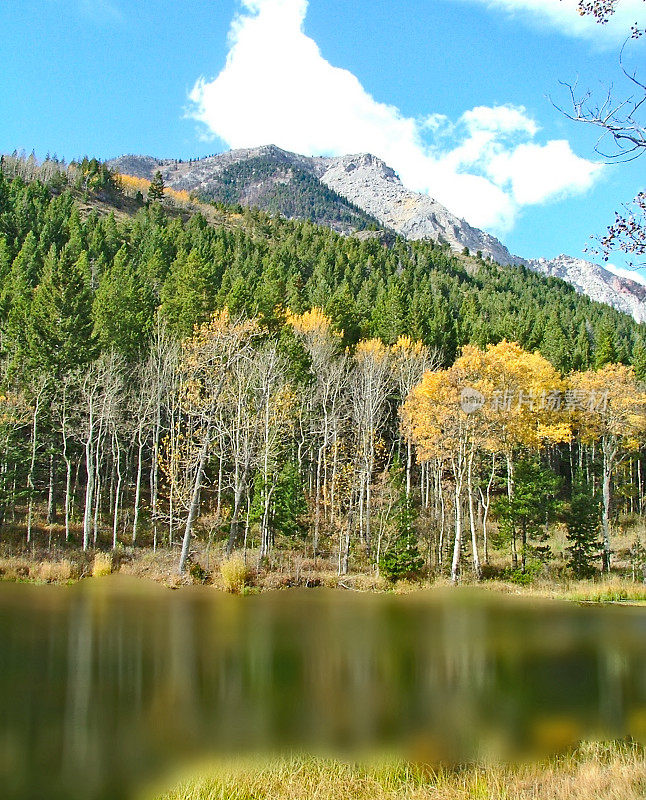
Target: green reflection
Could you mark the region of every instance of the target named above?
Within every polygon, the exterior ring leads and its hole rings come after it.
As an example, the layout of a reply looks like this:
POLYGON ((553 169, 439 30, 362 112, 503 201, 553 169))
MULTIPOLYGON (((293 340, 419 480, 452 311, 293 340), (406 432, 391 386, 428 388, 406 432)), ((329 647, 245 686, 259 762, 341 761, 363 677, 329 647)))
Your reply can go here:
POLYGON ((188 756, 294 749, 345 754, 387 748, 420 761, 457 761, 549 753, 588 738, 632 736, 643 741, 646 734, 646 617, 641 609, 588 607, 554 603, 534 604, 466 590, 403 596, 351 595, 323 590, 302 590, 244 598, 219 595, 205 590, 170 592, 116 578, 84 583, 71 589, 0 584, 0 784, 6 798, 112 798, 124 796, 137 780, 188 756))

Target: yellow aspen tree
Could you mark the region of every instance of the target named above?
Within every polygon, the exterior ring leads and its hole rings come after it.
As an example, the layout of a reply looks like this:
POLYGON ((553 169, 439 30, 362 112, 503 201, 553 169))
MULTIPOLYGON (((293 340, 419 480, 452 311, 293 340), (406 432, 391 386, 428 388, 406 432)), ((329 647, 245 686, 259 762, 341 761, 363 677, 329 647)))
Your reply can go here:
MULTIPOLYGON (((333 521, 336 505, 336 489, 339 464, 339 445, 343 423, 347 414, 346 390, 348 379, 348 356, 341 351, 342 333, 334 330, 331 318, 324 313, 322 309, 314 307, 301 315, 294 315, 288 309, 286 318, 301 341, 310 359, 314 383, 302 399, 302 407, 305 413, 302 428, 306 430, 313 452, 314 472, 314 512, 313 553, 316 558, 319 546, 322 513, 326 502, 329 506, 328 520, 333 521)), ((299 468, 301 462, 299 449, 299 468)))
POLYGON ((612 477, 618 465, 629 451, 639 448, 646 432, 646 394, 641 389, 635 377, 633 368, 618 364, 608 364, 598 370, 572 374, 568 380, 568 392, 566 398, 566 407, 583 442, 600 441, 602 450, 602 494, 603 566, 605 571, 610 571, 611 559, 610 525, 611 491, 612 477))
POLYGON ((269 344, 258 352, 254 361, 258 376, 257 384, 259 419, 259 465, 262 477, 262 515, 260 525, 260 559, 265 557, 273 545, 273 534, 270 527, 270 513, 272 497, 275 490, 280 469, 280 455, 284 454, 285 446, 292 423, 292 409, 294 402, 294 394, 287 378, 288 366, 285 359, 279 353, 275 344, 269 344))
MULTIPOLYGON (((459 580, 462 543, 462 505, 464 485, 466 481, 473 438, 477 422, 475 415, 466 413, 461 406, 461 392, 464 386, 460 369, 451 369, 425 373, 421 382, 408 396, 402 408, 402 424, 405 435, 409 435, 417 447, 418 457, 426 462, 434 459, 451 464, 454 488, 454 540, 451 570, 451 580, 455 583, 459 580)), ((476 554, 473 563, 477 562, 476 554)))
MULTIPOLYGON (((516 343, 504 340, 496 345, 489 345, 484 353, 470 346, 464 348, 461 359, 464 370, 473 372, 473 386, 485 396, 482 415, 486 430, 483 440, 483 447, 490 452, 503 454, 507 467, 507 491, 510 502, 514 494, 514 462, 519 450, 539 450, 547 444, 568 441, 571 436, 571 427, 562 410, 565 385, 556 369, 538 352, 530 353, 516 343)), ((511 543, 514 568, 518 562, 515 531, 512 530, 511 543)))
MULTIPOLYGON (((452 368, 434 373, 426 373, 420 385, 410 393, 402 412, 404 430, 412 436, 422 459, 442 459, 451 465, 455 494, 455 527, 454 550, 451 573, 453 582, 458 580, 462 529, 461 508, 463 490, 466 483, 474 567, 477 576, 480 571, 473 500, 473 470, 474 456, 478 450, 503 454, 507 462, 509 498, 513 497, 513 466, 515 454, 520 447, 538 449, 546 443, 568 440, 571 428, 560 412, 563 384, 559 375, 549 362, 537 353, 529 353, 515 343, 504 341, 483 351, 471 345, 465 347, 452 368), (470 409, 464 393, 479 400, 479 407, 470 409)), ((512 551, 515 565, 517 560, 514 535, 512 538, 512 551)))
MULTIPOLYGON (((391 348, 391 368, 394 381, 397 387, 401 403, 420 381, 425 371, 436 369, 440 366, 440 360, 438 352, 426 346, 420 341, 414 341, 408 336, 401 336, 391 348)), ((413 443, 410 436, 406 436, 406 493, 409 497, 411 490, 411 477, 413 462, 413 443)))
POLYGON ((352 414, 355 430, 360 481, 359 492, 359 525, 368 557, 371 549, 371 535, 372 477, 375 465, 376 448, 380 433, 386 420, 387 400, 392 384, 392 376, 390 366, 390 349, 378 339, 361 340, 355 350, 351 380, 351 392, 352 414))
POLYGON ((181 382, 181 410, 190 430, 198 443, 195 461, 192 471, 193 479, 178 571, 183 574, 187 564, 192 533, 197 514, 204 475, 216 427, 217 415, 222 392, 233 364, 241 360, 253 360, 252 340, 261 333, 255 320, 232 320, 227 309, 214 313, 212 319, 198 327, 193 336, 188 338, 184 343, 180 366, 181 382))

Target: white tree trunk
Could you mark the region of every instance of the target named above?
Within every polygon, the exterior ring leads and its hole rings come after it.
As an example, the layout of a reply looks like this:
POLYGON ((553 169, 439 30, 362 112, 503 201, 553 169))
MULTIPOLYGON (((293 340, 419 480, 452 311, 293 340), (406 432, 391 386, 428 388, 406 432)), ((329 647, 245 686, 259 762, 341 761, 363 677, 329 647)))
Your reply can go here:
POLYGON ((468 499, 469 515, 474 571, 477 580, 481 580, 481 566, 478 551, 477 534, 474 510, 472 472, 474 453, 473 448, 469 456, 468 467, 468 499))
POLYGON ((186 523, 178 569, 180 574, 185 573, 190 550, 191 537, 195 520, 197 515, 204 471, 207 460, 210 441, 210 430, 206 430, 205 436, 200 453, 199 460, 196 469, 195 476, 188 515, 186 523))

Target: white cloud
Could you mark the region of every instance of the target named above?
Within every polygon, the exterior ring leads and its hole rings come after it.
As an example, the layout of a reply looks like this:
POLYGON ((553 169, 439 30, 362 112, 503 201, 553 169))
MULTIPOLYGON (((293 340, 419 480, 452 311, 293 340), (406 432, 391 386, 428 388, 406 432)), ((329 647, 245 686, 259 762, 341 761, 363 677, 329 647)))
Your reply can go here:
POLYGON ((510 185, 516 202, 521 205, 536 204, 585 191, 591 186, 600 170, 600 166, 577 156, 572 151, 568 142, 563 140, 553 140, 544 145, 532 143, 520 144, 510 153, 502 152, 493 157, 487 166, 487 174, 499 185, 510 185))
POLYGON ((602 267, 622 277, 629 279, 646 286, 646 276, 644 273, 644 269, 628 269, 617 266, 611 263, 604 263, 602 267))
POLYGON ((431 114, 419 120, 403 116, 397 108, 374 100, 351 72, 333 66, 323 58, 316 43, 303 32, 308 0, 242 0, 244 10, 234 18, 230 33, 230 48, 224 68, 214 80, 199 79, 190 94, 191 114, 232 148, 274 144, 288 150, 309 155, 338 155, 371 151, 396 170, 407 187, 428 193, 473 224, 502 232, 511 228, 522 204, 545 202, 571 192, 581 192, 592 186, 603 167, 574 155, 567 142, 534 143, 539 128, 523 107, 507 105, 472 108, 454 123, 441 114, 431 114))
POLYGON ((589 38, 612 45, 625 40, 629 34, 631 25, 638 21, 643 26, 646 22, 646 5, 643 0, 622 0, 617 4, 614 15, 610 16, 606 24, 601 25, 590 15, 581 16, 577 9, 577 0, 459 0, 463 2, 479 3, 495 10, 501 10, 524 21, 547 25, 568 36, 589 38))
POLYGON ((494 133, 510 133, 521 132, 533 136, 537 133, 538 127, 534 121, 526 115, 526 108, 506 105, 494 107, 479 106, 463 114, 462 119, 469 130, 474 133, 478 131, 486 131, 494 133))

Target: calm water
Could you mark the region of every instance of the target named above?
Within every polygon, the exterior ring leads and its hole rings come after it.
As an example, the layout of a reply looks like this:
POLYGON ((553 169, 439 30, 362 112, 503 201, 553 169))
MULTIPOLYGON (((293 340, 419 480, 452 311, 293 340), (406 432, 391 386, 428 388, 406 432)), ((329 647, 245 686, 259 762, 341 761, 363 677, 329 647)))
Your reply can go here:
POLYGON ((173 592, 117 579, 92 580, 71 588, 0 584, 0 795, 4 798, 66 799, 125 798, 140 781, 189 756, 289 749, 345 754, 388 750, 426 761, 503 758, 556 751, 582 738, 627 736, 646 741, 646 609, 529 603, 463 591, 396 597, 307 590, 244 598, 222 596, 204 589, 173 592))

